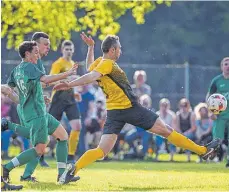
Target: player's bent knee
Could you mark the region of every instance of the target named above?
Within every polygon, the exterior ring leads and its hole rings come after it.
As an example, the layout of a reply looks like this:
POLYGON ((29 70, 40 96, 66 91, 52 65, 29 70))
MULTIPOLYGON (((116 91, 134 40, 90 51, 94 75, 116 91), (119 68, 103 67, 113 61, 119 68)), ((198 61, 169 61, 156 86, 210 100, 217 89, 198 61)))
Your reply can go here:
POLYGON ((62 125, 59 125, 59 126, 52 135, 53 136, 58 140, 63 141, 64 140, 68 140, 68 134, 62 125))
POLYGON ((37 144, 35 148, 36 151, 39 156, 43 155, 45 152, 46 144, 37 144))

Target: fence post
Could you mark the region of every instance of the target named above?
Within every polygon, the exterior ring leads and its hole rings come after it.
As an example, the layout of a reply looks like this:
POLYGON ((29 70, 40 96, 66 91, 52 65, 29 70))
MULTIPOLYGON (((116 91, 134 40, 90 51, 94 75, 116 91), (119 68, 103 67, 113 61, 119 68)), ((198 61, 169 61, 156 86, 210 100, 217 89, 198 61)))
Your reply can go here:
POLYGON ((189 81, 189 71, 190 73, 189 68, 189 63, 187 62, 184 63, 185 71, 184 70, 185 76, 184 75, 185 80, 184 78, 185 84, 184 88, 185 94, 185 96, 188 100, 189 98, 189 88, 190 90, 189 84, 190 86, 189 81))

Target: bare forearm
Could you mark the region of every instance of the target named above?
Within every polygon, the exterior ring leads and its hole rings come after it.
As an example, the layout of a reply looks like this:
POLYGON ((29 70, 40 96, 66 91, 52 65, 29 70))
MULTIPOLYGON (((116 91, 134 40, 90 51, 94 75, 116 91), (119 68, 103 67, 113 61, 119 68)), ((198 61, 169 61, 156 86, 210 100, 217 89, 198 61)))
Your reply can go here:
POLYGON ((96 80, 91 73, 88 73, 84 75, 77 79, 72 81, 69 83, 69 87, 81 86, 84 85, 94 82, 96 80))
POLYGON ((68 77, 68 73, 67 72, 63 72, 65 73, 62 73, 54 75, 45 75, 41 77, 40 81, 46 84, 49 84, 60 80, 64 79, 68 77))
POLYGON ((86 64, 87 70, 90 66, 94 61, 94 46, 88 46, 88 50, 86 60, 86 64))

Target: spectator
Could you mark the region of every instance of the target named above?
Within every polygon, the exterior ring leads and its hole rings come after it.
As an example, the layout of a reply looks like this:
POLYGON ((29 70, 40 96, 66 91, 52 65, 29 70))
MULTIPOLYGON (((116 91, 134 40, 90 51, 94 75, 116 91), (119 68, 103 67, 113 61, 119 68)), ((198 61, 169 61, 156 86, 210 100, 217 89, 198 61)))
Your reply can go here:
MULTIPOLYGON (((204 103, 200 103, 195 107, 196 121, 196 143, 203 145, 207 144, 208 143, 212 140, 212 136, 211 132, 212 130, 213 122, 209 116, 209 112, 207 106, 208 105, 204 103)), ((202 161, 200 157, 199 160, 200 163, 202 161)))
POLYGON ((135 71, 133 79, 134 80, 134 84, 131 85, 132 88, 134 93, 140 98, 140 96, 144 95, 145 94, 149 95, 150 97, 151 95, 151 88, 147 83, 146 85, 147 77, 146 72, 143 70, 138 70, 140 71, 135 71))
MULTIPOLYGON (((159 105, 159 111, 156 112, 163 121, 167 124, 172 127, 176 127, 176 114, 172 111, 170 109, 170 102, 168 99, 164 98, 160 100, 159 105)), ((154 159, 158 160, 158 157, 160 153, 166 152, 165 143, 165 142, 164 138, 160 137, 161 136, 156 136, 156 144, 157 148, 156 153, 156 158, 154 159)), ((169 146, 170 154, 170 161, 173 161, 173 157, 175 152, 176 152, 176 148, 174 145, 170 144, 169 146)))
MULTIPOLYGON (((177 127, 178 131, 179 131, 184 135, 190 139, 193 140, 195 139, 196 123, 196 118, 194 113, 191 108, 189 100, 185 98, 182 98, 179 102, 179 111, 175 114, 177 114, 177 127)), ((191 158, 191 153, 190 151, 186 151, 188 163, 189 162, 191 161, 190 156, 191 158)))

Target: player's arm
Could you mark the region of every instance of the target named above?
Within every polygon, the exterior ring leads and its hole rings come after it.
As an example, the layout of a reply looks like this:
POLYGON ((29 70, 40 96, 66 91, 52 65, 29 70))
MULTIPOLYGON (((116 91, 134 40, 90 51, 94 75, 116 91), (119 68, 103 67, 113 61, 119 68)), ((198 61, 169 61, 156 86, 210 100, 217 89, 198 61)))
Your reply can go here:
POLYGON ((88 50, 86 60, 86 66, 87 70, 88 70, 90 66, 94 61, 94 44, 95 44, 93 39, 92 39, 90 35, 89 37, 83 32, 80 34, 82 39, 88 47, 88 50))
POLYGON ((61 80, 66 79, 67 77, 76 73, 76 70, 78 66, 76 63, 70 70, 65 72, 53 75, 43 75, 40 79, 41 82, 47 84, 55 82, 61 80))
POLYGON ((1 85, 1 93, 11 99, 14 103, 19 104, 19 97, 15 91, 11 88, 8 86, 4 84, 5 85, 1 85))

